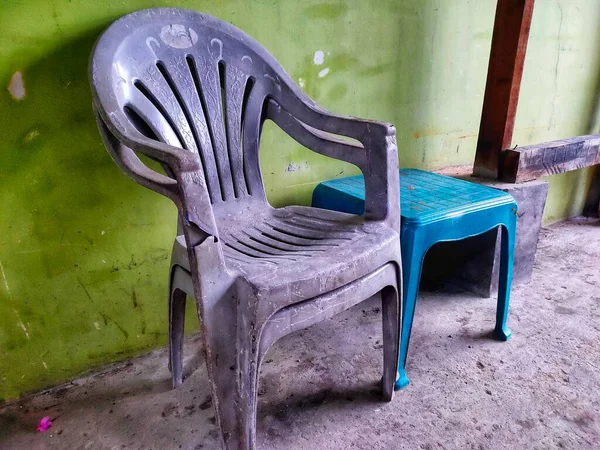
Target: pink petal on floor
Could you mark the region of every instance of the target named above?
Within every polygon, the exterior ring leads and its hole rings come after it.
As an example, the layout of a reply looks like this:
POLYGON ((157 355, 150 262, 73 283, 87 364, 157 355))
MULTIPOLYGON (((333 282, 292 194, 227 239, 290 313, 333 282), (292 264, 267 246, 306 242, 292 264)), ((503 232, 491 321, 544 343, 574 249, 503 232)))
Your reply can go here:
POLYGON ((48 429, 52 427, 52 422, 50 416, 46 416, 41 419, 37 429, 38 432, 44 432, 48 430, 48 429))

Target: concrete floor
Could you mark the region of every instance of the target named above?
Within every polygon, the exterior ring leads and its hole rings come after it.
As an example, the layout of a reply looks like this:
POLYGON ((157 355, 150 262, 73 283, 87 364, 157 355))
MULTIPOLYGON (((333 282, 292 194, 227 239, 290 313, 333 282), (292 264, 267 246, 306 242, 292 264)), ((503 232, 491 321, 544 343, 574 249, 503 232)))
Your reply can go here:
MULTIPOLYGON (((509 325, 514 335, 508 343, 495 342, 487 336, 494 323, 495 301, 449 290, 422 293, 416 314, 408 363, 411 384, 389 403, 380 403, 378 383, 381 371, 380 309, 372 299, 331 320, 285 338, 272 348, 262 369, 258 426, 259 448, 264 449, 596 449, 600 448, 600 229, 599 220, 577 219, 543 230, 532 281, 513 290, 509 325)), ((191 339, 186 346, 189 377, 177 391, 169 391, 165 349, 116 365, 41 394, 5 406, 0 412, 0 449, 215 449, 217 434, 198 339, 191 339), (54 425, 47 433, 35 433, 37 422, 45 415, 54 418, 54 425)))

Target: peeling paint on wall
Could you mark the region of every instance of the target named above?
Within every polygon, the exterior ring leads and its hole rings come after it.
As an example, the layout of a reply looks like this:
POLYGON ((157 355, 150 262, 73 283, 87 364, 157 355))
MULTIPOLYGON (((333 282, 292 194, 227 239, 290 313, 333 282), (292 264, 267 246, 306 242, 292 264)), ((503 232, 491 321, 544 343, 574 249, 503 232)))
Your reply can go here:
POLYGON ((313 59, 315 65, 322 65, 324 61, 324 53, 322 50, 319 50, 315 51, 313 59))
POLYGON ((9 84, 7 88, 12 98, 18 101, 22 100, 25 97, 26 93, 24 84, 23 75, 21 72, 17 71, 12 76, 9 84))
POLYGON ((24 143, 26 144, 30 144, 40 136, 40 132, 37 129, 33 129, 26 134, 24 138, 24 143))
POLYGON ((325 68, 318 73, 318 77, 321 78, 325 77, 329 72, 330 70, 329 68, 325 68))

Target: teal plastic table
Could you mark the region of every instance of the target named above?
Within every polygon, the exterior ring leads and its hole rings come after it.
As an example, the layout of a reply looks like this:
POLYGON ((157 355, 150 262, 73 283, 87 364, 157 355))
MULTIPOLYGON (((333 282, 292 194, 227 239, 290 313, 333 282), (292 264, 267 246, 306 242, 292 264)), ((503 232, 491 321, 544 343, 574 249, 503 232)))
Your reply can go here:
MULTIPOLYGON (((511 334, 506 325, 512 276, 517 214, 517 204, 511 195, 499 190, 470 182, 416 169, 400 169, 401 235, 404 301, 399 363, 396 389, 404 388, 409 382, 405 369, 408 349, 424 256, 430 247, 439 242, 459 240, 484 233, 494 228, 501 227, 500 268, 495 333, 498 339, 507 340, 511 334)), ((362 214, 364 210, 364 181, 361 175, 322 182, 314 190, 312 203, 314 207, 330 209, 355 214, 362 214)))

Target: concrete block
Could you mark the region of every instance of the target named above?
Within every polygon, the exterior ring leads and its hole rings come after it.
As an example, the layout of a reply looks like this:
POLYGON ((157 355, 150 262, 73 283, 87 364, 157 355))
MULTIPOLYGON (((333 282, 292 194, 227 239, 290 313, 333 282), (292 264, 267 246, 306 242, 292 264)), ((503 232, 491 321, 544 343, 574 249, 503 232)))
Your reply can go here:
MULTIPOLYGON (((484 234, 460 241, 440 243, 431 248, 425 259, 423 273, 423 284, 426 288, 443 281, 450 281, 484 297, 489 297, 497 290, 498 280, 500 239, 499 230, 492 230, 484 234)), ((510 193, 515 199, 519 207, 513 278, 513 286, 528 282, 531 277, 548 189, 548 184, 544 181, 534 181, 517 184, 498 182, 471 177, 460 177, 469 181, 487 185, 510 193)))

